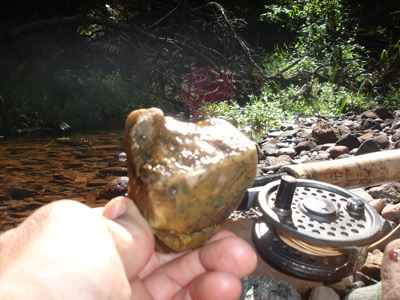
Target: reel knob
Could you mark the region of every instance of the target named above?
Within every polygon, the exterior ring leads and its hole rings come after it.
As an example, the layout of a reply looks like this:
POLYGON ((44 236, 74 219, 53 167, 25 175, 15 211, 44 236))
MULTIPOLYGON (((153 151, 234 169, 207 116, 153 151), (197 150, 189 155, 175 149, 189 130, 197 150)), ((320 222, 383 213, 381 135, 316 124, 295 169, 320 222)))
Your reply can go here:
POLYGON ((362 217, 364 215, 365 205, 364 201, 363 201, 360 199, 355 198, 351 198, 347 204, 346 208, 350 215, 351 215, 356 218, 362 217))

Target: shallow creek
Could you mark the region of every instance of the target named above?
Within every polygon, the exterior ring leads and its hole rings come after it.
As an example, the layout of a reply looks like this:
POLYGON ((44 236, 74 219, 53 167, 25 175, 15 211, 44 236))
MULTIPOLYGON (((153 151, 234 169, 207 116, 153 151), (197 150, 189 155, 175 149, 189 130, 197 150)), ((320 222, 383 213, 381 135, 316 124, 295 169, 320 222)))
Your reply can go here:
POLYGON ((0 139, 0 232, 14 227, 22 221, 37 208, 47 203, 60 199, 74 199, 93 207, 104 205, 108 200, 99 198, 99 194, 107 183, 119 176, 126 176, 125 161, 123 146, 123 131, 112 131, 86 134, 74 134, 68 141, 50 137, 24 136, 0 139))

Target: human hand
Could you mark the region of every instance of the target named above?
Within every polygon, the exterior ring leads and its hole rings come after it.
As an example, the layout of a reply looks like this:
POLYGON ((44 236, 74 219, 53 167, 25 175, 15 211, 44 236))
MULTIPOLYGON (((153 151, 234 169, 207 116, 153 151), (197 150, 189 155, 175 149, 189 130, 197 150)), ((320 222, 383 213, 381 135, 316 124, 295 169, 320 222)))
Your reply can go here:
POLYGON ((0 294, 8 299, 19 299, 23 298, 36 299, 238 299, 241 293, 240 279, 252 272, 256 264, 256 256, 250 245, 226 231, 220 232, 200 248, 180 254, 162 254, 154 251, 154 239, 151 229, 131 200, 126 197, 119 197, 112 200, 102 209, 91 209, 77 202, 65 200, 54 202, 39 209, 18 227, 0 235, 0 294))

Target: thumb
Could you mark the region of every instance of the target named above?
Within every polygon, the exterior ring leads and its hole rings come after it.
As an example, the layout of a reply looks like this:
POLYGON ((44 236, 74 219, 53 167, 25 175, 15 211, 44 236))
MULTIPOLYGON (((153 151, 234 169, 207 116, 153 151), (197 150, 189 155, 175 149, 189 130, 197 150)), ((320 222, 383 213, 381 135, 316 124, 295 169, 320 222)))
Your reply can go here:
POLYGON ((113 235, 114 242, 122 262, 124 266, 127 278, 130 279, 134 278, 145 266, 151 257, 154 250, 154 237, 151 228, 143 217, 134 203, 129 197, 117 197, 108 202, 101 215, 106 219, 108 231, 113 235))

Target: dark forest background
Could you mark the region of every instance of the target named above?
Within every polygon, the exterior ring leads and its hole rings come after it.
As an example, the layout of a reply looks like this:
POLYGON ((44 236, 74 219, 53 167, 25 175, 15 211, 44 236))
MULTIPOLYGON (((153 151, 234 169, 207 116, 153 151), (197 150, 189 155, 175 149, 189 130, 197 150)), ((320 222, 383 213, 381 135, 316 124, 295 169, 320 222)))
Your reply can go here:
POLYGON ((17 0, 0 3, 0 132, 44 127, 51 123, 65 121, 77 129, 95 129, 120 128, 129 112, 135 108, 157 106, 170 113, 229 115, 233 120, 245 115, 244 123, 252 120, 266 126, 265 116, 275 113, 338 114, 361 111, 376 106, 385 106, 395 110, 400 107, 399 77, 400 57, 400 5, 398 0, 373 1, 369 0, 342 1, 338 0, 260 1, 191 1, 187 0, 149 1, 122 0, 106 1, 82 0, 45 1, 33 0, 17 0))

